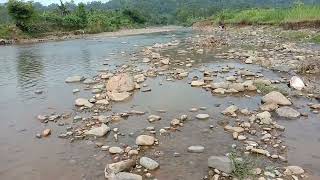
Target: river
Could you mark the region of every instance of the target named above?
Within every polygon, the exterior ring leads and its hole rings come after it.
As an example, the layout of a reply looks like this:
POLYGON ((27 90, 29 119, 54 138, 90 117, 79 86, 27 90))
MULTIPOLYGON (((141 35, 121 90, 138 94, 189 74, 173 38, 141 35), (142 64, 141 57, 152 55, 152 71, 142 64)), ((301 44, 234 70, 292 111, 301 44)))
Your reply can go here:
MULTIPOLYGON (((0 47, 0 124, 0 180, 27 179, 40 180, 45 179, 60 180, 69 179, 104 179, 104 167, 111 159, 106 153, 95 147, 95 141, 88 139, 72 143, 65 139, 57 138, 58 134, 64 132, 66 126, 58 126, 54 123, 42 124, 36 118, 38 114, 64 113, 73 116, 78 114, 74 110, 74 101, 76 97, 87 96, 91 93, 84 90, 81 84, 68 85, 64 81, 68 76, 77 75, 83 75, 89 77, 96 75, 98 71, 107 69, 111 71, 124 64, 131 63, 130 54, 140 51, 142 47, 184 38, 193 34, 188 30, 179 30, 179 31, 116 37, 104 37, 32 44, 0 47), (34 136, 45 128, 52 128, 52 135, 48 138, 39 139, 34 136), (72 90, 79 87, 80 93, 75 95, 72 90), (41 94, 35 93, 41 90, 41 94)), ((169 136, 159 137, 161 143, 159 147, 146 150, 142 153, 151 156, 158 153, 163 154, 158 157, 161 168, 153 174, 160 179, 199 179, 207 174, 207 157, 213 154, 223 155, 230 149, 232 142, 232 137, 226 136, 222 128, 218 128, 218 122, 228 120, 219 113, 232 103, 255 110, 260 104, 259 96, 253 96, 249 98, 240 98, 236 96, 224 97, 212 96, 210 92, 196 88, 192 88, 184 81, 169 82, 163 76, 145 81, 153 91, 149 93, 139 92, 128 102, 115 104, 112 108, 112 112, 122 112, 133 108, 155 113, 162 108, 168 112, 161 115, 166 120, 154 125, 158 129, 169 125, 172 118, 182 114, 193 115, 187 110, 193 107, 207 107, 204 111, 214 117, 207 122, 192 121, 184 126, 182 130, 169 136), (203 144, 207 150, 202 154, 189 156, 185 150, 190 145, 203 144), (216 129, 210 130, 208 124, 214 125, 216 129), (179 158, 174 156, 174 152, 180 152, 179 158), (161 81, 162 86, 158 86, 161 81)), ((297 122, 288 121, 284 122, 288 130, 286 136, 289 149, 289 163, 305 166, 314 172, 320 172, 320 158, 318 154, 320 138, 317 131, 320 127, 316 115, 312 115, 307 122, 301 120, 297 122)), ((193 55, 199 70, 204 67, 214 69, 231 64, 237 68, 244 67, 256 72, 261 71, 270 78, 276 79, 282 76, 270 70, 262 68, 256 65, 245 65, 232 61, 217 60, 212 56, 201 57, 197 55, 193 55)), ((144 120, 147 116, 141 117, 131 117, 124 122, 112 125, 125 133, 131 132, 137 134, 149 125, 144 120)), ((135 138, 126 137, 119 137, 121 143, 134 144, 135 138)), ((117 145, 111 137, 98 140, 109 145, 117 145)), ((190 77, 201 74, 197 69, 193 70, 190 77)))

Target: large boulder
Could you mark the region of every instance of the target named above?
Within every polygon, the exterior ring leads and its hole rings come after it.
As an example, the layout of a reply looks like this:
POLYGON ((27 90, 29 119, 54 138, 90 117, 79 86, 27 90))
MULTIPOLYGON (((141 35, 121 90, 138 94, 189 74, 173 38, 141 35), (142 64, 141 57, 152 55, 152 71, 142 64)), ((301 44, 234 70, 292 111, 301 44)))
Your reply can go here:
POLYGON ((290 105, 292 104, 284 95, 279 92, 275 91, 273 91, 269 93, 264 96, 263 95, 262 101, 266 103, 271 103, 281 105, 290 105))
POLYGON ((300 116, 300 113, 294 109, 290 107, 286 106, 282 107, 281 107, 276 110, 276 113, 281 117, 292 118, 296 118, 300 116))
POLYGON ((108 125, 103 124, 102 123, 100 127, 93 128, 90 130, 86 132, 85 131, 85 135, 90 135, 100 137, 105 136, 103 135, 107 134, 108 131, 110 131, 110 127, 106 126, 108 125))
POLYGON ((116 92, 120 92, 118 93, 125 92, 126 92, 134 90, 135 86, 134 80, 133 77, 125 73, 124 73, 111 77, 108 81, 106 86, 107 90, 107 91, 116 92))
POLYGON ((229 174, 232 172, 232 163, 230 159, 228 157, 224 156, 210 156, 208 159, 208 165, 209 167, 217 169, 229 174))

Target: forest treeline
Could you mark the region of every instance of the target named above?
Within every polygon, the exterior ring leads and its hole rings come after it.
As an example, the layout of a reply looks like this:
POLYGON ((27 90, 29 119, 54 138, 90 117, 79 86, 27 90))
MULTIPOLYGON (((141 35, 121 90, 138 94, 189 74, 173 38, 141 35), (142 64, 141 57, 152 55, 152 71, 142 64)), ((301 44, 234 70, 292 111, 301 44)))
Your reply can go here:
POLYGON ((6 3, 0 5, 0 38, 14 38, 20 36, 43 36, 52 33, 62 32, 89 33, 95 33, 109 31, 115 31, 124 28, 133 28, 146 26, 174 24, 179 25, 190 25, 195 22, 203 19, 221 14, 226 11, 240 11, 254 8, 263 9, 280 9, 293 7, 297 2, 307 5, 315 5, 320 4, 320 0, 306 0, 302 1, 280 0, 114 0, 104 3, 98 1, 94 1, 86 4, 82 3, 76 4, 72 1, 61 1, 57 4, 52 4, 45 6, 37 2, 26 2, 19 0, 10 0, 6 3))

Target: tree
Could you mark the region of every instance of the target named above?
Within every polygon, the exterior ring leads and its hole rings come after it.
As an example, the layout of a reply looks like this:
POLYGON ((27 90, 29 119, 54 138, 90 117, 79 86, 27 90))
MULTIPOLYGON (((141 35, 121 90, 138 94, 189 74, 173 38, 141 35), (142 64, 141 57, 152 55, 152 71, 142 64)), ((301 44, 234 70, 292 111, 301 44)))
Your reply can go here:
POLYGON ((35 12, 34 8, 30 2, 25 3, 25 2, 20 1, 16 0, 9 0, 7 8, 8 8, 9 15, 11 16, 15 23, 17 27, 23 31, 28 31, 29 29, 29 24, 31 20, 35 13, 35 12))
POLYGON ((88 23, 87 13, 85 9, 85 5, 83 3, 79 3, 75 13, 76 15, 77 16, 78 16, 80 20, 80 25, 78 25, 82 28, 86 27, 88 23))
POLYGON ((62 16, 65 16, 69 14, 70 12, 62 1, 63 0, 60 0, 60 5, 58 5, 58 8, 62 16))

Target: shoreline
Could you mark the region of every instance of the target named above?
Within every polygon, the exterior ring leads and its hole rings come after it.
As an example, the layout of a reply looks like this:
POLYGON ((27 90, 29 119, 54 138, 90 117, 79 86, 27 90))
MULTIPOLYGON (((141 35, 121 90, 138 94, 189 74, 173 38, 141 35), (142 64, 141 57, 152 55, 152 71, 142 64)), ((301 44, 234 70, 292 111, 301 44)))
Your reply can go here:
POLYGON ((10 42, 9 44, 5 44, 2 46, 18 45, 29 44, 46 42, 61 41, 78 39, 89 38, 96 38, 109 37, 122 36, 126 36, 142 34, 147 34, 164 32, 168 32, 175 31, 184 27, 179 26, 176 26, 172 25, 172 26, 149 27, 144 28, 130 29, 123 29, 118 31, 112 32, 104 32, 93 34, 78 34, 80 35, 70 34, 61 36, 57 35, 51 35, 47 36, 44 38, 37 38, 14 40, 7 40, 5 41, 10 42))

